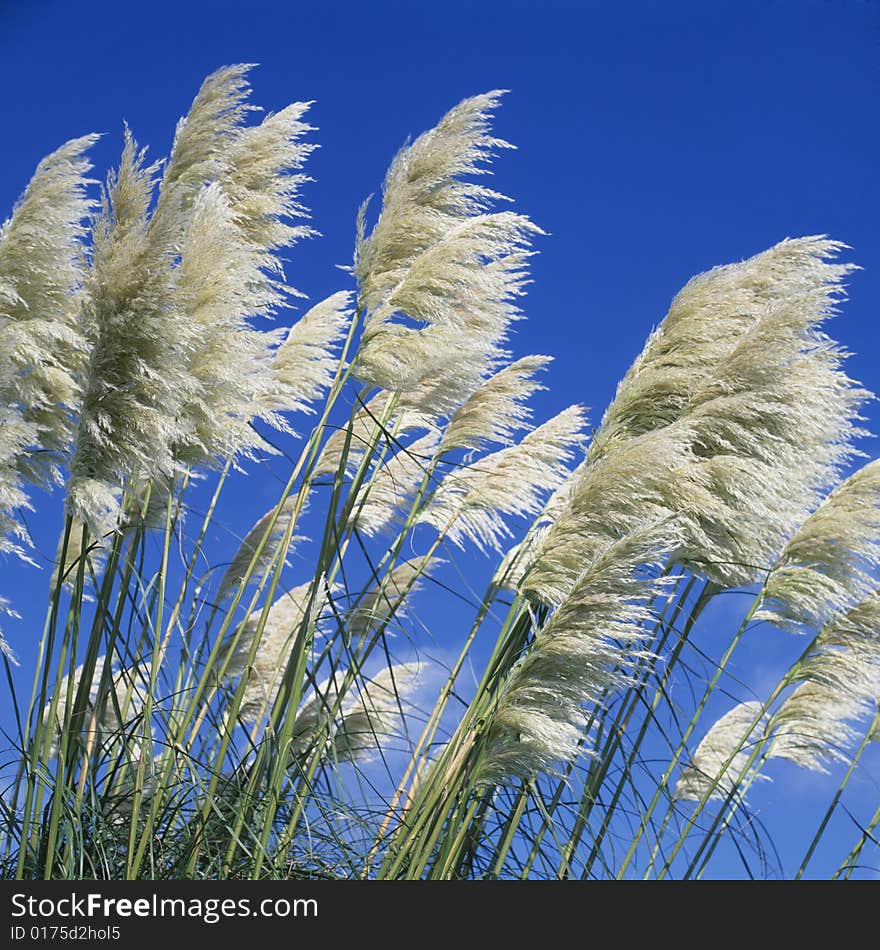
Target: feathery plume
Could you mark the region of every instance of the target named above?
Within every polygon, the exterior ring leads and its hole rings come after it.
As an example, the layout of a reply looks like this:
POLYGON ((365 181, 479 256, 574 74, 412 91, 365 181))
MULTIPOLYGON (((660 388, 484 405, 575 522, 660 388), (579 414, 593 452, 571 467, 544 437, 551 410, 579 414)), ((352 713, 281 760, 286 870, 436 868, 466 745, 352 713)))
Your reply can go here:
POLYGON ((0 405, 0 554, 13 554, 26 559, 24 548, 30 546, 30 536, 18 513, 22 510, 33 510, 24 489, 24 481, 20 472, 20 460, 39 437, 36 424, 26 421, 21 412, 16 408, 0 405))
POLYGON ((23 556, 30 537, 17 512, 31 508, 23 487, 28 480, 48 487, 59 478, 58 461, 70 445, 86 347, 79 322, 79 292, 82 282, 81 240, 84 232, 83 221, 93 206, 86 193, 90 163, 84 154, 98 138, 93 135, 69 141, 41 161, 9 218, 0 225, 0 552, 23 556))
POLYGON ((369 310, 375 307, 399 282, 415 259, 440 239, 458 222, 483 211, 505 197, 489 189, 461 178, 489 173, 486 167, 496 150, 513 147, 502 140, 489 135, 489 124, 503 92, 496 90, 463 101, 447 113, 434 128, 424 133, 398 153, 389 168, 385 178, 381 213, 369 236, 363 235, 366 205, 361 210, 354 271, 360 290, 360 304, 369 310))
POLYGON ((499 588, 514 591, 518 590, 531 567, 551 527, 571 503, 571 494, 583 471, 586 462, 582 462, 566 476, 565 480, 550 496, 537 518, 521 541, 514 545, 506 552, 493 577, 493 581, 499 588))
POLYGON ((775 758, 787 759, 803 768, 827 773, 829 762, 847 762, 848 753, 860 735, 851 723, 862 721, 877 711, 877 698, 880 693, 880 661, 875 653, 865 654, 852 650, 843 651, 825 650, 810 662, 804 672, 801 683, 783 704, 773 721, 777 730, 771 755, 775 758))
POLYGON ((377 309, 367 315, 362 345, 354 371, 358 377, 388 389, 411 389, 426 375, 436 371, 436 363, 450 358, 437 347, 447 338, 469 339, 475 352, 472 360, 477 376, 485 372, 500 353, 499 345, 505 340, 509 324, 522 315, 512 302, 522 295, 527 276, 528 247, 531 236, 543 232, 523 216, 508 212, 480 216, 462 223, 413 262, 406 275, 377 309), (425 325, 422 330, 389 322, 396 313, 425 325), (382 361, 394 360, 382 375, 382 361), (410 372, 402 375, 402 367, 410 372))
POLYGON ((694 450, 710 483, 712 498, 722 501, 725 511, 700 513, 702 531, 716 541, 717 552, 707 558, 698 545, 680 552, 684 563, 695 563, 721 586, 735 586, 755 581, 776 560, 783 545, 814 507, 823 493, 840 478, 840 469, 853 453, 852 440, 863 433, 855 424, 858 408, 869 394, 854 385, 839 368, 845 353, 812 327, 809 304, 795 297, 780 301, 738 343, 709 380, 692 395, 686 418, 695 431, 694 450))
MULTIPOLYGON (((148 214, 158 165, 147 168, 128 131, 120 171, 108 181, 108 192, 94 232, 94 263, 87 283, 87 315, 92 351, 68 497, 70 511, 92 525, 115 506, 112 489, 130 480, 171 476, 176 464, 199 465, 268 447, 250 425, 261 410, 261 397, 274 390, 272 353, 279 334, 255 331, 246 320, 271 316, 293 291, 284 282, 279 250, 311 232, 309 227, 291 221, 307 215, 297 196, 305 177, 298 172, 314 146, 300 140, 309 127, 301 120, 309 104, 296 103, 248 128, 242 124, 248 110, 247 66, 227 67, 207 79, 178 131, 153 214, 148 214)), ((265 409, 266 420, 277 424, 281 417, 265 409)))
POLYGON ((383 670, 369 681, 352 697, 344 702, 342 719, 333 735, 333 745, 336 756, 341 760, 358 761, 369 759, 379 752, 405 724, 407 714, 412 711, 411 698, 418 684, 421 670, 420 663, 415 662, 393 665, 383 670))
POLYGON ((509 352, 497 346, 488 347, 485 341, 447 328, 428 327, 405 339, 395 358, 399 361, 409 361, 409 367, 404 370, 412 382, 397 392, 398 406, 424 414, 442 428, 441 421, 450 419, 486 381, 488 377, 504 366, 510 356, 509 352), (416 347, 418 360, 413 359, 413 354, 407 346, 407 340, 417 339, 420 345, 416 347))
POLYGON ((314 468, 314 475, 335 474, 346 456, 346 472, 351 473, 356 469, 368 448, 373 444, 380 446, 382 442, 415 431, 436 431, 436 426, 430 414, 418 408, 406 406, 390 392, 379 392, 352 414, 349 424, 334 431, 324 445, 314 468))
MULTIPOLYGON (((308 218, 308 212, 298 199, 301 186, 312 179, 300 172, 310 154, 317 148, 316 144, 303 141, 303 136, 315 129, 302 119, 312 102, 295 102, 276 113, 269 113, 260 124, 241 129, 232 139, 224 155, 225 170, 220 180, 236 212, 236 220, 249 244, 265 255, 265 272, 283 275, 283 266, 274 251, 291 246, 299 240, 316 233, 309 225, 291 223, 296 219, 308 218)), ((270 281, 270 285, 287 293, 299 294, 290 287, 270 281)))
POLYGON ((423 578, 429 575, 430 569, 440 563, 435 559, 418 557, 401 562, 363 594, 354 608, 349 612, 346 622, 346 639, 359 638, 366 634, 369 630, 386 625, 392 617, 402 609, 406 600, 418 587, 423 578))
POLYGON ((80 379, 86 359, 86 345, 79 318, 84 220, 94 207, 87 193, 87 174, 92 166, 85 154, 99 136, 89 135, 68 142, 41 161, 10 217, 0 227, 0 367, 0 405, 19 407, 25 420, 36 425, 37 438, 29 448, 42 448, 39 459, 29 452, 18 461, 25 475, 48 484, 59 476, 54 466, 71 443, 75 412, 80 396, 80 379))
POLYGON ((754 744, 763 735, 765 719, 762 715, 763 704, 754 700, 739 704, 722 716, 708 731, 698 746, 689 764, 683 768, 676 783, 673 793, 674 799, 701 800, 708 794, 709 798, 724 798, 735 793, 736 784, 753 752, 754 744), (731 763, 724 769, 729 759, 731 763))
POLYGON ((845 246, 838 242, 815 236, 783 241, 745 261, 716 267, 691 279, 674 299, 661 325, 651 334, 643 350, 618 385, 617 394, 605 414, 591 446, 590 457, 602 454, 611 444, 673 423, 685 414, 694 392, 707 382, 745 334, 755 326, 768 309, 773 309, 786 299, 797 300, 805 318, 821 319, 833 312, 833 302, 842 294, 841 280, 854 269, 852 265, 827 263, 845 246))
POLYGON ((181 429, 181 409, 193 387, 186 367, 188 338, 173 304, 170 276, 176 236, 166 224, 151 228, 148 213, 158 165, 145 166, 145 157, 126 128, 124 149, 118 172, 110 175, 100 214, 93 230, 93 265, 85 283, 85 313, 91 351, 67 498, 69 512, 95 530, 118 503, 114 489, 132 477, 148 478, 173 472, 172 445, 183 441, 185 434, 181 429))
POLYGON ((236 221, 236 213, 219 183, 213 182, 196 195, 182 236, 180 262, 173 274, 173 304, 185 325, 187 370, 192 383, 180 410, 184 421, 174 451, 175 461, 194 466, 220 458, 232 459, 241 454, 251 457, 255 448, 269 448, 250 425, 256 413, 255 397, 270 380, 265 365, 273 335, 252 329, 246 318, 260 314, 267 304, 254 290, 262 280, 262 258, 244 239, 236 221))
POLYGON ((693 435, 685 426, 662 428, 624 441, 601 458, 582 464, 559 500, 561 510, 536 545, 531 566, 520 584, 521 592, 546 604, 558 606, 568 598, 586 564, 590 563, 646 520, 661 521, 695 499, 702 500, 701 485, 692 480, 693 456, 690 447, 693 435))
MULTIPOLYGON (((223 112, 207 164, 217 177, 195 196, 177 279, 179 303, 192 322, 191 372, 197 383, 192 400, 186 408, 194 433, 194 443, 178 455, 190 465, 225 457, 251 456, 255 448, 272 451, 251 426, 256 416, 279 428, 289 429, 281 413, 301 409, 303 396, 282 372, 290 360, 282 355, 287 347, 275 347, 282 333, 256 331, 247 320, 272 315, 294 291, 283 282, 283 264, 277 252, 313 232, 311 228, 290 222, 307 215, 297 196, 306 177, 298 172, 315 146, 300 140, 312 128, 300 120, 309 104, 298 102, 250 127, 240 126, 247 108, 240 99, 248 88, 234 69, 223 80, 232 86, 234 107, 223 112)), ((325 304, 315 307, 288 339, 310 332, 316 337, 305 341, 308 360, 318 359, 303 390, 309 399, 320 390, 329 356, 318 352, 322 332, 327 332, 326 347, 335 341, 337 313, 325 304)))
POLYGON ((787 543, 777 563, 771 571, 762 592, 763 605, 754 618, 768 620, 786 628, 797 630, 805 626, 817 629, 870 593, 878 585, 874 575, 880 562, 880 459, 864 466, 834 489, 787 543))
POLYGON ((314 694, 300 706, 294 725, 292 749, 294 756, 302 756, 311 746, 320 730, 329 727, 329 745, 337 759, 351 761, 369 759, 398 731, 411 704, 410 699, 419 682, 420 666, 417 662, 393 665, 383 670, 356 690, 350 690, 340 698, 340 692, 344 674, 340 672, 318 684, 314 694))
POLYGON ((430 524, 460 547, 467 539, 482 549, 500 550, 500 539, 511 534, 504 517, 521 517, 538 514, 544 496, 562 485, 569 474, 568 463, 574 458, 574 449, 583 444, 584 410, 577 405, 566 409, 524 437, 520 443, 488 455, 467 466, 453 470, 442 480, 418 520, 430 524))
POLYGON ((172 192, 185 211, 206 184, 217 179, 224 172, 226 151, 235 138, 250 112, 258 108, 246 102, 251 89, 246 77, 253 64, 238 64, 217 69, 204 80, 186 116, 180 119, 176 129, 171 152, 163 177, 161 201, 172 192))
POLYGON ((497 784, 513 777, 529 779, 537 773, 550 771, 577 756, 581 740, 586 739, 587 705, 598 702, 604 691, 625 682, 627 667, 644 654, 647 645, 644 623, 652 618, 651 602, 664 590, 669 580, 656 577, 656 569, 676 540, 676 531, 669 522, 643 524, 602 551, 593 561, 587 563, 566 600, 556 609, 504 683, 488 733, 486 750, 480 771, 480 781, 497 784))
POLYGON ((880 658, 876 649, 872 651, 825 649, 811 658, 800 677, 801 681, 776 714, 773 721, 776 732, 771 753, 773 757, 786 759, 803 768, 824 773, 828 772, 827 763, 848 761, 847 753, 860 736, 852 723, 862 721, 877 711, 877 704, 880 693, 880 658))
POLYGON ((365 382, 396 391, 415 389, 422 379, 435 375, 451 362, 446 344, 455 337, 458 362, 465 361, 457 341, 468 341, 467 363, 471 369, 471 391, 499 357, 510 322, 522 316, 513 301, 522 294, 532 238, 542 231, 522 214, 488 211, 503 196, 460 177, 487 172, 485 164, 504 142, 488 135, 490 117, 502 94, 497 91, 465 100, 398 154, 386 175, 381 213, 369 236, 365 236, 365 204, 359 217, 354 271, 358 284, 358 306, 366 313, 364 335, 353 373, 365 382))
MULTIPOLYGON (((85 723, 90 736, 121 736, 141 714, 147 697, 149 678, 144 672, 133 667, 109 671, 107 678, 107 689, 99 708, 98 703, 106 662, 104 655, 96 659, 89 689, 89 697, 85 723)), ((69 673, 62 679, 59 689, 54 721, 52 719, 52 698, 44 708, 42 720, 44 730, 50 730, 49 757, 56 757, 60 749, 61 735, 66 717, 65 707, 70 677, 69 673)), ((80 686, 84 668, 83 663, 74 671, 71 698, 73 703, 80 686)))
POLYGON ((251 426, 257 415, 276 427, 288 428, 279 412, 298 407, 271 406, 279 385, 273 370, 275 347, 280 333, 255 331, 247 319, 270 317, 293 291, 283 283, 283 265, 276 251, 313 232, 310 228, 289 222, 306 214, 298 199, 299 186, 307 179, 298 172, 314 146, 300 140, 311 127, 300 121, 309 104, 298 102, 250 127, 243 126, 247 113, 256 107, 248 105, 247 64, 220 69, 205 81, 186 119, 182 121, 163 182, 154 220, 176 215, 183 234, 180 265, 175 272, 175 302, 191 331, 189 368, 195 384, 184 410, 186 440, 176 448, 176 458, 192 466, 220 458, 251 457, 256 448, 272 451, 251 426))
POLYGON ((528 425, 532 413, 526 402, 534 392, 545 388, 532 377, 553 359, 546 356, 528 356, 509 365, 484 382, 453 415, 444 433, 439 450, 440 454, 456 449, 481 450, 493 443, 511 446, 516 431, 528 425))
MULTIPOLYGON (((97 536, 87 538, 87 547, 83 550, 83 524, 74 519, 71 524, 63 563, 61 557, 64 544, 63 534, 59 539, 53 571, 49 589, 53 592, 60 579, 66 591, 73 593, 81 560, 85 557, 84 578, 87 585, 92 574, 96 579, 102 572, 109 539, 114 529, 112 522, 105 525, 105 531, 97 536)), ((84 599, 90 599, 88 594, 84 593, 84 599)))
POLYGON ((880 646, 880 589, 876 589, 844 612, 835 616, 831 621, 825 624, 820 632, 817 643, 823 646, 849 648, 869 648, 873 645, 880 646))
POLYGON ((796 671, 794 682, 798 684, 773 716, 774 740, 770 755, 790 760, 801 767, 827 773, 829 763, 847 761, 847 754, 859 737, 855 724, 876 713, 880 694, 880 593, 876 590, 822 627, 813 650, 796 671))
POLYGON ((331 385, 338 360, 334 349, 345 337, 352 314, 350 292, 338 292, 312 307, 288 332, 286 338, 273 354, 270 391, 260 399, 267 409, 276 412, 316 412, 312 405, 331 385))
MULTIPOLYGON (((0 652, 8 661, 14 665, 20 665, 15 653, 8 641, 6 639, 0 627, 0 652)), ((0 596, 0 616, 6 616, 18 619, 20 615, 15 612, 6 598, 0 596)))
POLYGON ((438 240, 413 259, 403 277, 368 315, 366 338, 368 342, 370 333, 398 313, 424 324, 447 325, 495 340, 503 339, 507 324, 521 315, 511 302, 521 294, 526 277, 526 265, 531 252, 527 251, 532 235, 544 233, 526 217, 512 212, 500 212, 474 216, 457 223, 438 240))
MULTIPOLYGON (((217 600, 221 601, 234 592, 248 574, 248 568, 256 556, 254 566, 249 576, 249 583, 256 583, 272 565, 278 553, 296 506, 296 496, 289 496, 283 503, 278 511, 273 525, 272 520, 278 506, 274 506, 258 519, 249 531, 240 545, 224 574, 218 589, 217 600), (262 542, 262 549, 256 554, 262 542)), ((307 539, 301 536, 291 535, 290 546, 307 539)))
MULTIPOLYGON (((853 267, 827 263, 843 246, 818 237, 783 242, 744 263, 718 268, 693 280, 677 297, 667 317, 623 381, 589 449, 585 473, 603 470, 606 459, 633 442, 661 432, 684 446, 673 471, 663 467, 679 481, 659 486, 656 471, 644 472, 647 483, 643 488, 634 469, 629 485, 634 494, 683 517, 690 530, 674 557, 725 588, 755 581, 774 560, 785 541, 815 505, 821 492, 836 480, 860 431, 855 425, 858 407, 868 396, 839 369, 846 354, 821 333, 820 326, 834 311, 843 278, 853 267)), ((552 545, 558 532, 549 531, 546 545, 552 545)))
POLYGON ((454 327, 433 325, 420 329, 394 324, 386 324, 371 332, 368 346, 362 345, 357 355, 356 374, 361 381, 376 387, 411 395, 423 405, 426 389, 440 396, 442 400, 435 405, 442 411, 453 411, 477 388, 485 374, 493 370, 508 353, 498 346, 472 334, 464 334, 454 327))
MULTIPOLYGON (((254 661, 255 666, 263 665, 259 671, 263 680, 277 674, 277 660, 291 644, 291 638, 298 632, 297 628, 304 615, 304 608, 311 584, 307 583, 284 593, 273 602, 268 611, 259 648, 259 654, 254 661)), ((226 665, 225 679, 236 680, 246 670, 247 660, 263 611, 258 607, 244 622, 240 631, 234 630, 228 634, 219 654, 218 666, 226 665)))
MULTIPOLYGON (((245 620, 241 630, 229 635, 220 655, 220 662, 226 662, 225 680, 232 681, 246 674, 247 680, 238 714, 243 722, 250 725, 257 723, 271 709, 280 689, 287 662, 303 627, 312 584, 308 582, 283 594, 270 606, 259 643, 249 666, 248 660, 258 629, 262 611, 258 609, 245 620)), ((311 605, 306 627, 313 627, 319 620, 327 604, 327 596, 322 582, 311 605)))
POLYGON ((196 199, 206 185, 218 183, 231 204, 242 244, 256 256, 264 273, 252 282, 247 292, 269 312, 291 290, 275 279, 284 272, 280 260, 273 252, 315 232, 307 226, 290 224, 290 219, 306 217, 306 211, 297 198, 301 184, 309 179, 299 172, 315 145, 301 141, 304 134, 313 128, 301 120, 311 103, 296 102, 250 126, 244 124, 248 114, 259 109, 247 102, 250 92, 247 76, 253 64, 239 64, 218 69, 204 81, 186 117, 180 120, 162 183, 156 213, 158 219, 169 215, 185 225, 196 199))
POLYGON ((439 436, 436 432, 431 432, 409 444, 401 447, 374 471, 371 478, 364 482, 352 515, 352 524, 367 536, 374 536, 384 531, 397 522, 405 513, 406 506, 411 502, 423 481, 436 452, 439 436))

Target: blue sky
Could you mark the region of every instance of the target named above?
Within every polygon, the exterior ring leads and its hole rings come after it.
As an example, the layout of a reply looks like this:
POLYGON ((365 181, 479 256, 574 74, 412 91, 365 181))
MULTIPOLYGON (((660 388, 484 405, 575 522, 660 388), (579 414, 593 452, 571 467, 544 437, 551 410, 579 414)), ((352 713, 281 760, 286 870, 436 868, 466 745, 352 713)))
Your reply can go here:
MULTIPOLYGON (((872 391, 880 391, 877 320, 880 291, 879 164, 880 2, 835 1, 603 3, 526 0, 427 3, 227 2, 77 3, 0 1, 0 88, 4 89, 0 217, 5 217, 41 157, 67 139, 93 131, 106 133, 92 153, 100 175, 119 157, 123 119, 155 158, 167 154, 174 128, 207 73, 229 62, 254 62, 254 101, 273 111, 295 100, 315 100, 310 115, 319 147, 307 167, 314 180, 303 193, 321 237, 297 246, 290 255, 288 279, 315 300, 347 285, 336 264, 350 264, 357 207, 378 185, 395 150, 463 97, 495 88, 510 89, 497 118, 496 132, 519 147, 496 161, 496 185, 549 234, 540 240, 523 321, 513 339, 514 352, 556 356, 535 407, 541 419, 574 402, 585 403, 597 422, 618 381, 679 288, 696 272, 751 255, 786 237, 825 233, 852 246, 848 258, 864 268, 850 279, 850 297, 829 331, 853 352, 849 372, 872 391)), ((39 586, 32 587, 38 609, 17 603, 25 619, 7 630, 24 660, 41 619, 39 586)), ((236 495, 239 531, 273 502, 271 483, 236 495)), ((39 546, 51 554, 58 533, 58 506, 44 502, 31 521, 39 546)), ((12 565, 0 569, 30 594, 30 582, 12 565)), ((880 409, 868 408, 869 426, 880 433, 880 409)), ((783 841, 793 828, 783 821, 777 831, 783 841)), ((778 806, 786 778, 773 791, 778 806)))

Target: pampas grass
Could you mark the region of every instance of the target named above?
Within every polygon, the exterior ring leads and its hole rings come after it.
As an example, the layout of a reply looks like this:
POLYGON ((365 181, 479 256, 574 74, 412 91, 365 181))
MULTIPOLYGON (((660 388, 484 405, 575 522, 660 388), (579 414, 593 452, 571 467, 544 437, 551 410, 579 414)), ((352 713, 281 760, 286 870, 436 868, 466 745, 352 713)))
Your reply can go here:
POLYGON ((35 667, 15 671, 16 590, 3 591, 1 646, 19 722, 5 775, 2 872, 21 878, 579 878, 712 876, 735 853, 749 876, 764 873, 772 836, 751 813, 757 780, 828 771, 840 784, 784 873, 803 876, 822 842, 827 873, 847 876, 873 839, 879 813, 864 815, 852 842, 826 836, 878 733, 880 528, 877 461, 853 471, 868 393, 846 374, 847 352, 825 333, 852 269, 843 244, 820 235, 796 238, 694 277, 676 296, 591 431, 582 405, 539 418, 531 399, 552 384, 549 355, 513 357, 531 260, 544 231, 484 181, 508 145, 490 131, 502 91, 466 98, 394 156, 379 197, 356 214, 353 263, 330 297, 305 306, 294 245, 316 235, 303 202, 315 137, 304 101, 256 119, 246 64, 209 75, 179 123, 169 157, 153 159, 125 127, 121 159, 100 188, 88 176, 93 135, 69 141, 42 161, 0 233, 0 555, 31 557, 25 514, 39 489, 63 504, 35 667), (733 674, 745 640, 759 662, 770 642, 790 644, 790 659, 755 696, 733 674), (706 642, 705 615, 723 644, 718 656, 706 642))

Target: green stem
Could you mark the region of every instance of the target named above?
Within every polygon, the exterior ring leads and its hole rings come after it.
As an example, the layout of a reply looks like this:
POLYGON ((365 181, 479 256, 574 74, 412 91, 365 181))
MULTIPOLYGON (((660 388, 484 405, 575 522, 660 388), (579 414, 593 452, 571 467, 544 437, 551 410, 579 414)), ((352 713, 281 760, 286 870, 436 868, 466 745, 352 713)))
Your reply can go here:
POLYGON ((825 814, 803 859, 795 876, 795 880, 801 879, 824 832, 832 816, 858 763, 867 747, 874 738, 880 725, 880 711, 879 709, 855 753, 825 814))
MULTIPOLYGON (((621 703, 618 716, 609 731, 606 746, 599 758, 596 778, 591 780, 582 801, 588 806, 580 827, 585 827, 585 820, 598 797, 606 776, 622 743, 630 720, 642 698, 648 678, 671 633, 697 580, 693 575, 688 581, 681 596, 669 602, 675 604, 671 617, 667 620, 664 613, 658 625, 664 630, 660 642, 647 660, 645 673, 631 690, 628 700, 621 703)), ((584 868, 583 877, 587 877, 599 854, 601 845, 610 827, 611 821, 627 783, 631 780, 632 768, 666 684, 695 623, 708 599, 705 585, 675 646, 651 705, 631 750, 620 780, 604 813, 603 820, 584 868)), ((565 856, 567 863, 573 855, 574 847, 569 847, 565 856)))
POLYGON ((507 818, 502 832, 491 861, 489 877, 494 878, 500 877, 508 854, 512 845, 529 798, 529 786, 524 783, 520 787, 515 800, 514 805, 507 818))
POLYGON ((831 879, 849 879, 856 868, 858 859, 868 840, 878 843, 873 833, 880 823, 880 807, 879 805, 871 820, 862 832, 856 844, 848 854, 831 879))
MULTIPOLYGON (((726 810, 733 802, 733 809, 737 809, 742 800, 741 785, 758 759, 766 757, 767 751, 765 743, 770 738, 769 731, 771 724, 766 726, 761 736, 751 740, 752 734, 764 719, 768 711, 788 685, 795 679, 800 669, 810 656, 821 636, 821 631, 815 635, 802 653, 766 699, 740 741, 725 760, 713 782, 709 784, 684 827, 659 875, 660 880, 668 873, 676 856, 683 846, 692 828, 733 762, 748 742, 753 742, 753 748, 735 781, 731 784, 709 829, 686 871, 686 877, 693 872, 706 849, 715 847, 726 824, 719 831, 719 825, 726 821, 726 810)), ((749 616, 754 612, 754 604, 749 616)))
MULTIPOLYGON (((668 793, 667 787, 672 774, 687 749, 687 742, 699 723, 702 712, 709 701, 733 653, 746 631, 754 615, 763 600, 760 593, 755 599, 732 640, 719 662, 707 685, 703 695, 689 721, 678 747, 658 784, 647 810, 640 823, 639 829, 628 851, 621 869, 621 875, 632 859, 639 842, 647 830, 649 821, 656 807, 664 793, 668 793)), ((662 878, 668 870, 682 844, 687 833, 700 809, 698 808, 692 816, 682 837, 673 850, 660 876, 662 878)), ((644 876, 649 874, 654 864, 649 864, 644 876)))

